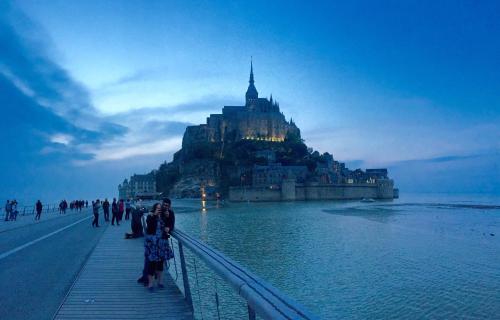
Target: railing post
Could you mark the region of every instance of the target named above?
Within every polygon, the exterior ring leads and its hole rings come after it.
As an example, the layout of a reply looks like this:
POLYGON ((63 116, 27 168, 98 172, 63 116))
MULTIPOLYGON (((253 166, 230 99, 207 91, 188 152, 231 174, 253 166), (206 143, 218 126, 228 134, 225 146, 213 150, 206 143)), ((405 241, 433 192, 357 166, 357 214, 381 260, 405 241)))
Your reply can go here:
POLYGON ((181 268, 183 280, 184 290, 186 302, 187 302, 189 307, 193 310, 194 310, 193 305, 189 282, 186 265, 183 249, 182 243, 178 240, 179 254, 181 261, 181 268))
POLYGON ((256 319, 256 315, 255 312, 250 305, 247 304, 248 310, 248 312, 249 320, 254 320, 256 319))

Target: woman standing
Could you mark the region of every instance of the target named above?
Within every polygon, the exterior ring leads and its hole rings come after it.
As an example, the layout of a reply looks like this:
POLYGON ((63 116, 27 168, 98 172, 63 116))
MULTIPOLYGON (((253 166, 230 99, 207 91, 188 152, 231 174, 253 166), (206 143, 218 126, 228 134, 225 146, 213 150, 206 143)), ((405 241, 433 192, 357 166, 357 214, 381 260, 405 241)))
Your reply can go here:
POLYGON ((166 255, 165 248, 165 242, 163 238, 163 235, 165 224, 162 218, 162 209, 160 203, 154 203, 152 210, 152 214, 147 217, 146 223, 147 223, 145 239, 145 254, 147 261, 148 285, 148 289, 153 293, 153 285, 154 275, 156 275, 158 286, 160 289, 164 288, 162 278, 164 259, 166 255))
POLYGON ((124 203, 123 199, 121 199, 119 200, 118 209, 118 221, 121 222, 123 217, 124 209, 124 203))

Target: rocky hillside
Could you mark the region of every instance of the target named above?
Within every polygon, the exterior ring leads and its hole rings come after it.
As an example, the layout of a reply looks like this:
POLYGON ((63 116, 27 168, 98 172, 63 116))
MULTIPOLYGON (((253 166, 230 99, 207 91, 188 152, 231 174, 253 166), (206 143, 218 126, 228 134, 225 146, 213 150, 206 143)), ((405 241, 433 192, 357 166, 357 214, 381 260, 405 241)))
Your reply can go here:
POLYGON ((252 168, 254 164, 265 165, 270 161, 262 156, 262 152, 272 152, 275 156, 274 162, 280 163, 285 166, 290 165, 303 165, 313 172, 318 164, 323 162, 327 154, 321 155, 306 146, 299 136, 288 135, 283 142, 278 142, 254 140, 244 140, 221 142, 202 142, 184 147, 175 154, 172 162, 162 164, 156 174, 157 190, 173 197, 200 197, 202 187, 210 187, 223 195, 227 194, 228 187, 233 185, 252 184, 252 168))

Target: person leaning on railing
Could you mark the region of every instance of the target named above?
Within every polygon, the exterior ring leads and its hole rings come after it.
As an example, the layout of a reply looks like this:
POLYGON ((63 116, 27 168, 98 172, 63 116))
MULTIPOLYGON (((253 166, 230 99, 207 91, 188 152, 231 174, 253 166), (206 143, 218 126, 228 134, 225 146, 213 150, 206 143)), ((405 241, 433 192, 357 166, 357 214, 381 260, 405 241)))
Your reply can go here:
POLYGON ((165 258, 165 243, 169 240, 164 238, 164 233, 165 223, 162 214, 162 207, 159 203, 155 203, 152 209, 152 214, 147 216, 147 225, 144 245, 145 247, 145 254, 147 261, 148 287, 150 293, 154 291, 153 285, 154 277, 155 276, 157 280, 158 288, 163 289, 164 287, 162 282, 163 270, 163 266, 165 258))
MULTIPOLYGON (((146 236, 147 232, 147 217, 153 214, 150 212, 147 214, 141 200, 139 199, 136 204, 136 211, 139 207, 140 208, 144 209, 144 210, 141 215, 140 220, 141 218, 141 225, 144 236, 146 236)), ((145 250, 144 257, 144 264, 142 272, 142 276, 137 280, 138 283, 142 283, 145 286, 149 285, 148 284, 148 263, 147 254, 145 250)))
POLYGON ((163 230, 162 231, 162 235, 160 241, 160 245, 162 257, 162 261, 166 262, 172 258, 173 258, 173 252, 169 245, 169 240, 170 234, 173 230, 175 225, 175 215, 171 207, 171 200, 168 198, 164 198, 162 202, 162 212, 160 217, 162 221, 163 230))
POLYGON ((151 292, 153 290, 151 278, 152 268, 154 268, 158 279, 158 287, 163 288, 161 277, 164 263, 172 258, 173 258, 173 252, 169 245, 168 240, 170 236, 169 233, 174 229, 175 223, 175 215, 171 207, 171 200, 167 198, 164 198, 160 207, 160 203, 156 203, 148 216, 144 215, 141 218, 145 236, 145 247, 144 266, 142 275, 137 281, 137 282, 149 287, 151 292), (156 244, 155 253, 150 250, 156 244), (152 262, 151 256, 153 256, 156 262, 152 262), (152 235, 154 232, 154 240, 152 235))
POLYGON ((164 219, 165 223, 166 226, 164 231, 167 235, 169 238, 169 234, 174 230, 175 224, 175 216, 174 212, 171 208, 171 200, 168 198, 164 198, 162 202, 162 206, 164 219))

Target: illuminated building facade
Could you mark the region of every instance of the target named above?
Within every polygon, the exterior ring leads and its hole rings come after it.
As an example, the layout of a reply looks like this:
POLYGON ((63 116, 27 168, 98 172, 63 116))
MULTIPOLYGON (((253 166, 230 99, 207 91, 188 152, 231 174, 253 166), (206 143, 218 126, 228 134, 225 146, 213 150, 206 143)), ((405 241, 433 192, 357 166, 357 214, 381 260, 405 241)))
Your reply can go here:
POLYGON ((245 97, 245 106, 224 106, 221 114, 212 114, 207 119, 207 123, 196 126, 189 126, 186 130, 183 140, 183 148, 195 143, 204 142, 217 142, 247 140, 253 140, 275 142, 282 142, 289 134, 300 139, 300 131, 292 120, 288 121, 280 110, 278 102, 271 95, 269 99, 259 97, 255 84, 253 70, 253 65, 251 65, 249 84, 245 97))

